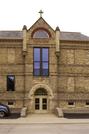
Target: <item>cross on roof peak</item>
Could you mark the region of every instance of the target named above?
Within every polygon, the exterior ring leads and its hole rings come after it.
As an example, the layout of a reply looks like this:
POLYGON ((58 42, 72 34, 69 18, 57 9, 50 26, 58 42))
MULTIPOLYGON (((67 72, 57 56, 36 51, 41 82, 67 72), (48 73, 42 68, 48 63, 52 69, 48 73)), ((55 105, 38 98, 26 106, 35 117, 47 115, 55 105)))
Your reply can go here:
POLYGON ((41 18, 43 13, 45 13, 41 10, 39 12, 40 14, 40 16, 41 18))

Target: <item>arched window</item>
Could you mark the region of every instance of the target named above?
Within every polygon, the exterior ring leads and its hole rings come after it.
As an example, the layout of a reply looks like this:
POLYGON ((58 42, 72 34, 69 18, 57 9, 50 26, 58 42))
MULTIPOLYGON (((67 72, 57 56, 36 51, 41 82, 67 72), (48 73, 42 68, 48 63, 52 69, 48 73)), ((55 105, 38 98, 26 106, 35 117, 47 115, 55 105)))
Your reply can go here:
POLYGON ((34 32, 33 37, 34 38, 49 38, 50 37, 48 32, 46 30, 42 29, 38 29, 38 30, 34 32))
POLYGON ((47 91, 45 89, 41 88, 40 88, 36 90, 34 94, 35 95, 47 95, 47 91))

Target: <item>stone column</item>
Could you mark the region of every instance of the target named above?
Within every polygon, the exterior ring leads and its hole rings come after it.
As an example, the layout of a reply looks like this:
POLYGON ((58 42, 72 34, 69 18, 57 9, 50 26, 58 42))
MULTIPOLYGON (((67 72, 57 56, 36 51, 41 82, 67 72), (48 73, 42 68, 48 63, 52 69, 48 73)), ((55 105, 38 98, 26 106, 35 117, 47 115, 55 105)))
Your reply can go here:
POLYGON ((23 52, 26 52, 27 50, 27 44, 26 40, 27 32, 27 28, 25 24, 23 27, 23 52))
POLYGON ((57 69, 56 72, 57 70, 56 81, 56 100, 57 98, 56 102, 57 100, 56 107, 60 106, 59 105, 59 63, 60 49, 60 31, 59 27, 56 27, 55 39, 56 43, 56 50, 55 54, 56 54, 57 65, 57 69))
POLYGON ((60 50, 60 31, 59 27, 56 27, 56 36, 55 34, 56 38, 55 36, 56 42, 56 52, 59 52, 60 50))
POLYGON ((25 107, 25 101, 26 87, 26 60, 27 46, 26 37, 27 39, 26 35, 27 37, 27 28, 25 24, 23 27, 23 63, 24 67, 23 65, 23 71, 24 81, 24 85, 23 98, 23 107, 25 107))

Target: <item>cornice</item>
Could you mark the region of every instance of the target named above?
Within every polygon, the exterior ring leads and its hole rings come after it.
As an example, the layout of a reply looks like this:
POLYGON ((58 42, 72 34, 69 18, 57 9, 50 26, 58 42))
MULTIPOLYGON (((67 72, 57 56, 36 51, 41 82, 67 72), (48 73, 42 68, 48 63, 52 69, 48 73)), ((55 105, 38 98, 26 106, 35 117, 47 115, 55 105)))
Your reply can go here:
POLYGON ((89 49, 89 45, 87 44, 74 44, 76 45, 72 44, 61 44, 60 47, 62 49, 77 49, 82 50, 80 49, 84 50, 88 50, 89 49))
POLYGON ((60 38, 60 43, 88 43, 89 45, 89 41, 85 40, 61 40, 60 38))
POLYGON ((0 42, 22 42, 24 40, 22 39, 18 38, 20 39, 14 38, 0 38, 0 42))

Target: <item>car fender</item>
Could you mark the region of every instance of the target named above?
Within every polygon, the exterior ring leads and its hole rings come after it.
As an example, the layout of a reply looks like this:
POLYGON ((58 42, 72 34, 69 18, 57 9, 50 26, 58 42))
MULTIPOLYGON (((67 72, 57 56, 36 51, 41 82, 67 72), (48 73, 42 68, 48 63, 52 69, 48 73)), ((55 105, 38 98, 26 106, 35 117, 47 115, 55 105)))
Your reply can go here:
POLYGON ((6 115, 7 111, 4 109, 0 109, 0 113, 1 112, 3 111, 6 115))
POLYGON ((8 109, 6 107, 2 106, 0 106, 0 110, 5 110, 3 111, 8 112, 8 109))

